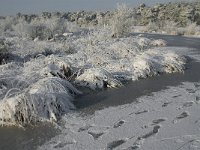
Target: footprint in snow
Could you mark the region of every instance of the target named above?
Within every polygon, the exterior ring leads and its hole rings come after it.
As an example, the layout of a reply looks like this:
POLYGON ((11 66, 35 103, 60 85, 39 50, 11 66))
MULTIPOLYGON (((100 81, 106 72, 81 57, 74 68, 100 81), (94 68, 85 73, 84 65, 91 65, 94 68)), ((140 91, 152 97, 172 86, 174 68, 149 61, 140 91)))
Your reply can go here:
POLYGON ((200 97, 198 96, 196 96, 196 101, 199 102, 200 101, 200 97))
POLYGON ((105 133, 101 132, 93 131, 88 131, 88 135, 89 133, 94 139, 95 140, 96 140, 105 133))
POLYGON ((78 132, 82 132, 87 130, 92 127, 91 125, 87 125, 78 129, 78 132))
POLYGON ((183 107, 190 107, 195 103, 192 101, 190 102, 185 102, 183 105, 183 107))
POLYGON ((119 140, 113 141, 107 144, 107 150, 111 150, 125 143, 127 141, 123 139, 119 140))
POLYGON ((183 95, 176 95, 171 98, 176 98, 181 96, 183 95))
POLYGON ((126 150, 136 150, 140 148, 144 141, 145 140, 140 137, 136 138, 138 139, 133 143, 133 146, 131 146, 125 149, 126 150))
POLYGON ((159 119, 153 120, 151 125, 156 125, 167 120, 168 119, 163 118, 159 119))
POLYGON ((135 112, 136 115, 143 114, 143 113, 147 113, 148 111, 149 110, 145 110, 141 111, 135 112))
POLYGON ((135 150, 141 147, 139 145, 135 145, 124 149, 122 150, 135 150))
POLYGON ((77 142, 73 141, 66 141, 68 142, 64 142, 58 143, 58 144, 53 147, 55 148, 62 148, 66 146, 66 145, 75 144, 77 142))
POLYGON ((179 120, 183 119, 189 116, 189 113, 188 112, 184 112, 182 113, 176 117, 173 121, 173 123, 175 123, 179 120))
POLYGON ((187 112, 183 112, 183 113, 176 117, 176 119, 181 119, 185 118, 189 116, 189 113, 187 112))
POLYGON ((125 122, 124 120, 120 120, 120 121, 114 124, 113 128, 117 128, 123 125, 125 122))
POLYGON ((146 139, 158 133, 161 126, 159 125, 157 125, 153 127, 153 130, 146 134, 140 137, 138 137, 138 140, 145 139, 146 139))
POLYGON ((165 102, 162 106, 162 107, 166 107, 171 103, 173 102, 165 102))
POLYGON ((159 132, 159 129, 162 127, 159 125, 155 125, 153 128, 153 130, 146 134, 141 136, 142 137, 138 137, 136 141, 134 142, 133 146, 132 146, 125 150, 135 150, 139 148, 140 148, 140 147, 144 141, 146 139, 152 136, 153 136, 159 132))

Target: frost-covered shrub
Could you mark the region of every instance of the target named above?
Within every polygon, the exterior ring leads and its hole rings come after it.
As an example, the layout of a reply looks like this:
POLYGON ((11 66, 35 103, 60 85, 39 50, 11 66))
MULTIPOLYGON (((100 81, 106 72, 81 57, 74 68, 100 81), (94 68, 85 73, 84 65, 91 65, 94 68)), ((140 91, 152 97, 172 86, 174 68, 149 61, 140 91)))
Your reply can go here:
MULTIPOLYGON (((77 43, 74 45, 82 49, 76 54, 69 56, 70 62, 73 66, 83 68, 83 72, 75 79, 75 83, 81 86, 85 86, 94 89, 103 88, 107 83, 106 80, 108 79, 106 74, 105 69, 111 75, 112 75, 112 79, 116 79, 116 81, 129 80, 136 80, 150 76, 156 75, 160 73, 169 73, 183 71, 185 62, 181 56, 177 56, 175 53, 169 56, 168 51, 156 50, 148 50, 153 47, 158 46, 165 46, 167 41, 161 40, 151 40, 147 38, 141 37, 135 37, 113 38, 103 38, 92 35, 97 31, 93 31, 90 36, 90 41, 86 35, 82 37, 76 41, 73 42, 77 43), (86 44, 90 42, 92 43, 89 46, 86 44), (103 68, 103 71, 99 69, 97 68, 103 68)), ((115 87, 111 85, 113 84, 108 84, 111 87, 115 87)))
POLYGON ((53 35, 50 29, 45 26, 46 25, 41 24, 39 25, 35 25, 31 26, 31 27, 30 29, 29 27, 28 34, 32 39, 38 38, 40 40, 45 40, 53 38, 53 35))
POLYGON ((149 22, 148 26, 147 24, 145 31, 146 29, 146 32, 155 32, 159 30, 159 27, 157 23, 155 22, 149 22))
POLYGON ((64 21, 62 25, 61 23, 61 25, 63 28, 62 32, 64 33, 65 32, 76 32, 80 31, 80 27, 74 22, 70 22, 65 20, 62 21, 64 21))
POLYGON ((199 26, 195 23, 190 23, 192 22, 188 23, 187 24, 185 27, 180 27, 176 29, 179 35, 200 35, 200 26, 199 26))
POLYGON ((0 39, 0 53, 4 53, 7 52, 7 46, 4 39, 0 39))
POLYGON ((109 39, 111 38, 110 34, 111 36, 112 31, 111 31, 109 26, 105 26, 103 27, 99 27, 98 29, 94 28, 95 29, 89 29, 88 34, 87 32, 87 37, 85 38, 85 42, 88 42, 86 43, 89 49, 90 48, 91 48, 97 44, 98 44, 98 42, 104 41, 109 39))
POLYGON ((17 34, 19 36, 28 38, 26 37, 28 37, 32 39, 38 38, 40 40, 44 40, 51 39, 55 37, 55 35, 61 35, 66 32, 74 32, 78 30, 78 27, 73 23, 71 23, 66 20, 62 18, 54 17, 50 18, 38 18, 34 19, 29 23, 23 20, 24 19, 19 19, 17 23, 13 25, 12 26, 12 27, 17 34))
POLYGON ((51 30, 47 28, 44 24, 40 23, 28 23, 25 21, 21 19, 19 19, 17 24, 13 25, 12 26, 13 29, 18 36, 28 38, 34 39, 37 38, 41 40, 45 40, 46 39, 54 37, 52 35, 52 34, 51 30))
POLYGON ((141 31, 144 32, 156 32, 168 34, 173 35, 200 35, 200 26, 199 26, 195 23, 188 22, 186 26, 182 27, 184 26, 180 27, 176 22, 172 21, 166 21, 158 23, 154 22, 151 22, 146 26, 142 28, 138 28, 137 26, 137 29, 140 33, 141 31))
POLYGON ((100 68, 92 68, 84 71, 84 73, 77 77, 75 83, 80 86, 88 87, 94 90, 97 89, 101 89, 106 87, 110 87, 114 88, 122 86, 122 83, 118 80, 110 73, 104 69, 100 68))
POLYGON ((132 24, 133 18, 131 14, 132 10, 129 8, 124 4, 120 5, 118 5, 118 6, 112 17, 110 19, 109 25, 111 26, 112 36, 115 37, 120 37, 126 35, 130 32, 130 27, 132 24))
POLYGON ((110 24, 110 20, 114 15, 115 11, 111 11, 113 12, 109 11, 104 13, 102 12, 97 12, 96 17, 98 23, 97 26, 101 26, 100 27, 109 25, 110 24))
POLYGON ((59 57, 47 56, 49 57, 41 56, 26 62, 21 66, 16 63, 11 63, 5 64, 0 66, 0 123, 3 125, 21 125, 34 124, 38 122, 49 121, 55 122, 65 113, 69 111, 74 108, 73 102, 73 96, 81 93, 67 80, 69 73, 68 63, 63 62, 59 57))
POLYGON ((197 35, 195 34, 199 33, 200 29, 200 27, 195 24, 197 23, 188 23, 186 27, 185 28, 185 33, 183 34, 188 35, 197 35))
POLYGON ((178 34, 177 23, 176 23, 173 21, 165 21, 164 25, 161 30, 164 30, 166 33, 175 35, 178 34))
POLYGON ((1 33, 7 31, 8 30, 12 30, 12 25, 15 24, 16 24, 16 19, 13 17, 8 16, 4 19, 0 19, 0 31, 1 33))
POLYGON ((60 33, 61 33, 65 32, 65 28, 63 20, 59 18, 55 17, 48 19, 42 19, 38 22, 44 25, 52 34, 53 35, 60 33))
POLYGON ((200 25, 200 13, 197 13, 194 17, 195 22, 196 20, 197 25, 200 25))
POLYGON ((79 93, 69 82, 60 78, 54 77, 42 79, 35 83, 34 83, 28 88, 24 90, 16 89, 10 89, 5 96, 3 100, 0 101, 0 123, 3 125, 21 125, 34 124, 38 122, 47 121, 57 121, 61 116, 63 114, 67 112, 71 109, 74 109, 74 105, 72 103, 73 97, 73 93, 75 94, 79 93))
POLYGON ((160 39, 156 40, 151 41, 151 43, 150 44, 154 46, 166 46, 167 44, 168 43, 164 40, 160 39))
POLYGON ((8 45, 6 44, 4 39, 0 39, 0 65, 2 63, 5 58, 8 54, 8 45))
POLYGON ((53 35, 58 34, 62 34, 66 32, 74 32, 78 30, 78 26, 74 23, 69 22, 65 19, 56 17, 51 17, 53 18, 44 19, 46 18, 41 18, 32 22, 32 24, 36 25, 41 24, 45 26, 52 34, 53 35))
POLYGON ((18 19, 18 22, 17 23, 12 25, 12 29, 14 30, 17 35, 17 36, 22 37, 29 37, 30 32, 31 28, 31 25, 26 22, 26 21, 22 19, 18 19))
POLYGON ((74 47, 71 43, 66 42, 64 43, 63 44, 63 51, 67 54, 72 54, 76 52, 75 48, 74 47))
POLYGON ((150 49, 143 53, 140 53, 142 54, 136 56, 132 62, 134 70, 133 69, 133 73, 132 80, 137 80, 141 78, 145 78, 149 76, 153 76, 162 73, 166 73, 183 72, 185 68, 186 60, 184 57, 180 56, 173 52, 168 51, 168 52, 156 50, 155 49, 153 50, 150 49))

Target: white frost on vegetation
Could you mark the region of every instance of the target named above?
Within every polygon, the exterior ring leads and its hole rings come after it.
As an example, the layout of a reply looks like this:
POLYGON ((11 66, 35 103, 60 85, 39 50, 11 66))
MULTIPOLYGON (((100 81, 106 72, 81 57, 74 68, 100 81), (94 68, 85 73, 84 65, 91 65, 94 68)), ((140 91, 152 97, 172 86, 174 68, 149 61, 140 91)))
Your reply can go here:
POLYGON ((160 39, 156 40, 153 40, 151 43, 151 45, 156 46, 166 46, 167 44, 168 43, 164 40, 160 39))
POLYGON ((93 89, 99 89, 107 87, 113 88, 122 86, 123 81, 132 80, 136 80, 164 73, 183 72, 186 61, 184 57, 180 56, 169 50, 170 48, 163 49, 161 46, 165 46, 166 42, 162 40, 154 40, 137 36, 132 36, 117 38, 110 37, 112 34, 109 26, 97 29, 95 28, 82 30, 81 32, 77 32, 64 37, 59 35, 51 41, 32 40, 17 36, 13 33, 14 37, 10 36, 5 37, 6 42, 11 43, 9 47, 11 55, 11 61, 8 60, 7 64, 0 65, 0 116, 2 124, 7 125, 21 125, 33 123, 39 121, 56 121, 65 113, 74 108, 73 103, 73 96, 81 93, 75 89, 71 83, 73 83, 77 86, 83 86, 93 89))
MULTIPOLYGON (((183 72, 186 61, 184 57, 177 55, 176 53, 169 50, 162 50, 161 46, 167 45, 164 40, 153 40, 146 38, 142 37, 110 38, 106 37, 105 39, 100 38, 104 35, 96 36, 95 31, 92 31, 91 34, 79 38, 79 39, 72 41, 74 44, 76 49, 81 48, 78 52, 74 54, 68 55, 66 59, 68 59, 70 64, 75 67, 83 69, 83 74, 79 74, 75 81, 78 85, 83 86, 89 87, 92 89, 103 87, 102 85, 104 77, 108 75, 104 73, 99 74, 99 69, 97 68, 102 68, 114 76, 114 80, 119 82, 122 80, 136 80, 163 73, 183 72), (154 48, 159 47, 161 48, 154 48), (84 69, 90 69, 88 70, 84 69)), ((104 28, 102 35, 106 33, 104 28)))
POLYGON ((180 57, 180 56, 172 52, 166 52, 161 50, 157 50, 153 49, 155 50, 149 50, 146 52, 136 56, 133 62, 133 75, 132 79, 138 80, 140 78, 145 78, 149 76, 153 76, 161 73, 165 73, 182 72, 184 68, 185 62, 186 61, 184 57, 180 57))
POLYGON ((57 121, 61 116, 63 114, 74 108, 73 102, 73 96, 77 94, 81 94, 67 79, 64 72, 63 68, 66 64, 59 60, 50 56, 48 57, 40 57, 36 59, 29 61, 22 66, 15 64, 6 64, 1 66, 0 82, 1 84, 0 91, 1 95, 0 108, 0 119, 2 125, 20 125, 33 124, 39 121, 57 121))
POLYGON ((111 87, 113 88, 122 86, 122 84, 119 80, 115 79, 115 77, 104 69, 98 68, 92 68, 84 71, 84 73, 77 77, 76 82, 77 84, 81 86, 88 87, 95 90, 97 88, 101 89, 105 87, 111 87))

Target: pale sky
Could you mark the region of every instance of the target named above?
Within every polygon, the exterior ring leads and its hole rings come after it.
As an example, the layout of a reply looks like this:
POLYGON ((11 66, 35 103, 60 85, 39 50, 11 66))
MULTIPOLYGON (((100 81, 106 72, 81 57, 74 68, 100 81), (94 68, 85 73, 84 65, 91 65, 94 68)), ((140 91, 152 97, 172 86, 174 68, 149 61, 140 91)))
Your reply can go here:
POLYGON ((106 10, 111 9, 116 7, 117 3, 125 3, 128 5, 132 6, 136 6, 142 3, 144 3, 150 5, 153 3, 164 2, 175 1, 173 0, 0 0, 0 16, 10 15, 14 15, 19 12, 24 13, 29 13, 27 14, 34 13, 38 13, 46 11, 67 11, 86 10, 106 10))

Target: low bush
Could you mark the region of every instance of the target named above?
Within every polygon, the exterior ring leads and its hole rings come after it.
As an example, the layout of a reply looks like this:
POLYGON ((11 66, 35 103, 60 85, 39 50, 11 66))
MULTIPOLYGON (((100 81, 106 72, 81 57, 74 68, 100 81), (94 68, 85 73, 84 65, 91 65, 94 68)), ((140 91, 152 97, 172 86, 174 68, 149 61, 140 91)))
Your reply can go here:
POLYGON ((112 18, 110 18, 109 24, 111 27, 112 33, 112 37, 119 37, 127 35, 129 33, 131 25, 132 25, 133 19, 133 18, 131 14, 132 14, 132 10, 129 8, 124 4, 120 5, 119 4, 112 18))
POLYGON ((0 22, 0 33, 2 33, 8 30, 12 30, 12 25, 15 24, 16 24, 16 19, 13 17, 8 16, 4 19, 1 19, 0 22))
POLYGON ((0 64, 2 64, 3 63, 5 58, 7 57, 8 52, 8 48, 7 44, 6 44, 4 39, 0 39, 0 64))
POLYGON ((19 19, 17 23, 13 25, 12 24, 12 29, 16 32, 18 36, 31 38, 33 41, 36 37, 37 38, 40 40, 46 40, 51 39, 56 35, 61 35, 66 32, 73 32, 78 30, 78 28, 74 23, 70 23, 64 19, 62 18, 52 17, 54 18, 37 18, 33 20, 29 23, 22 19, 19 19))

